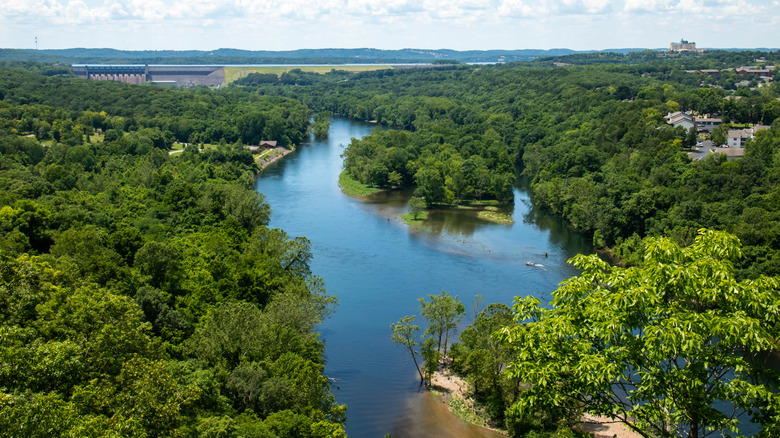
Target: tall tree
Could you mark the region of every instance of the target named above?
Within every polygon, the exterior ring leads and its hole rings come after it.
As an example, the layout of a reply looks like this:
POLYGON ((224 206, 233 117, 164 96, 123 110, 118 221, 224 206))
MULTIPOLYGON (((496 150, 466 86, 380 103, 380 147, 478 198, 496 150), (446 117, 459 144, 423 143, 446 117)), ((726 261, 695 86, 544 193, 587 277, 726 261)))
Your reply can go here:
POLYGON ((415 349, 419 344, 418 340, 419 336, 420 327, 413 324, 416 318, 416 315, 406 316, 401 318, 398 323, 390 324, 393 331, 392 336, 393 342, 400 346, 404 347, 408 350, 420 377, 421 382, 424 382, 424 376, 417 359, 417 353, 415 349))
POLYGON ((701 230, 692 245, 682 248, 666 237, 645 240, 644 266, 628 268, 612 267, 595 255, 574 257, 571 262, 584 273, 563 283, 556 292, 549 308, 541 306, 536 298, 517 299, 514 305, 515 320, 523 323, 502 329, 501 340, 515 351, 507 373, 529 385, 512 408, 517 416, 540 410, 564 414, 579 406, 588 413, 616 418, 646 437, 686 436, 696 438, 727 430, 738 432, 740 415, 746 414, 762 425, 765 436, 773 436, 780 432, 778 412, 780 397, 776 392, 778 375, 764 366, 770 351, 778 349, 780 330, 780 279, 763 277, 753 280, 736 281, 732 260, 740 255, 740 241, 725 232, 701 230))
POLYGON ((424 334, 434 336, 437 340, 437 350, 442 352, 442 346, 444 356, 446 356, 450 333, 456 329, 457 325, 465 314, 465 307, 460 301, 457 296, 453 297, 445 291, 438 295, 429 295, 429 301, 426 301, 424 297, 418 299, 422 316, 427 320, 428 324, 424 334))

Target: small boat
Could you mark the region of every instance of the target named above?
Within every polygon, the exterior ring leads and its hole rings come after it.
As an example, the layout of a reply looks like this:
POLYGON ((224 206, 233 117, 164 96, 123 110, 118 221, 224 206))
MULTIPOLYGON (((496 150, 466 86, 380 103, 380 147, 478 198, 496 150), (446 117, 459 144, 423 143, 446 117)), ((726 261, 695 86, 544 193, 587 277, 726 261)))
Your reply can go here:
POLYGON ((526 262, 526 266, 536 266, 536 264, 534 262, 528 261, 526 262))

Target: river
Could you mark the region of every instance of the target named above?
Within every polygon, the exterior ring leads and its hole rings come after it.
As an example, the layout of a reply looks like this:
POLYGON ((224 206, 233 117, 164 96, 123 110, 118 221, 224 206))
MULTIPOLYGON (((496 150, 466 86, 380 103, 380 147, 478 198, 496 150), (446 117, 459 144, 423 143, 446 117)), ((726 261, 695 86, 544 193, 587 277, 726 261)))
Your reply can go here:
POLYGON ((492 435, 477 428, 464 426, 428 394, 420 390, 416 370, 407 353, 392 343, 390 325, 406 315, 419 313, 417 298, 446 291, 453 295, 458 295, 468 310, 463 323, 471 322, 473 297, 478 293, 484 297, 483 303, 499 302, 510 304, 515 296, 534 295, 546 303, 559 282, 576 274, 576 270, 564 262, 578 252, 592 252, 591 245, 559 220, 534 210, 525 191, 515 188, 514 225, 508 226, 481 222, 469 211, 439 211, 430 216, 435 225, 429 230, 412 230, 396 218, 405 211, 402 194, 381 195, 368 203, 342 195, 337 180, 342 167, 341 153, 350 140, 369 134, 376 126, 337 118, 333 123, 327 139, 301 144, 294 153, 271 165, 258 178, 256 189, 265 195, 273 210, 271 226, 282 228, 292 236, 305 236, 312 242, 312 271, 323 278, 329 293, 339 298, 335 314, 320 327, 325 343, 326 375, 337 380, 332 389, 337 401, 348 405, 346 429, 351 437, 432 437, 436 436, 485 437, 492 435), (525 266, 527 261, 542 263, 543 267, 525 266))

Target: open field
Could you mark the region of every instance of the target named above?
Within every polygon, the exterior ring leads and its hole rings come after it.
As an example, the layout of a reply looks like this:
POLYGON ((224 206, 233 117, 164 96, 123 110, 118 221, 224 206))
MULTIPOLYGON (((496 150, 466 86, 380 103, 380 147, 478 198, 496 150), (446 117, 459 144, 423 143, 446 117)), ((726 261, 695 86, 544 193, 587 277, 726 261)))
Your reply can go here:
POLYGON ((228 84, 251 73, 271 73, 279 75, 294 69, 299 69, 305 72, 327 73, 334 69, 353 72, 372 71, 394 68, 390 65, 375 64, 377 65, 298 65, 276 66, 271 65, 267 66, 234 66, 224 67, 225 81, 228 84))

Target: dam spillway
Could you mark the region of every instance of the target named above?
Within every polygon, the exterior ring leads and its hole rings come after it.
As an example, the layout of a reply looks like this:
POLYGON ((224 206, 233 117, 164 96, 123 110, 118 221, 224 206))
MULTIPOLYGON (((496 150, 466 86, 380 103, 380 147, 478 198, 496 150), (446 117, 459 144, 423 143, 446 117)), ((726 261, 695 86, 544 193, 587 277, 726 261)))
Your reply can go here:
POLYGON ((98 80, 111 80, 134 84, 139 84, 148 82, 186 87, 201 85, 212 87, 219 87, 225 85, 225 76, 223 66, 205 65, 155 65, 123 64, 73 64, 71 69, 79 78, 98 80))

